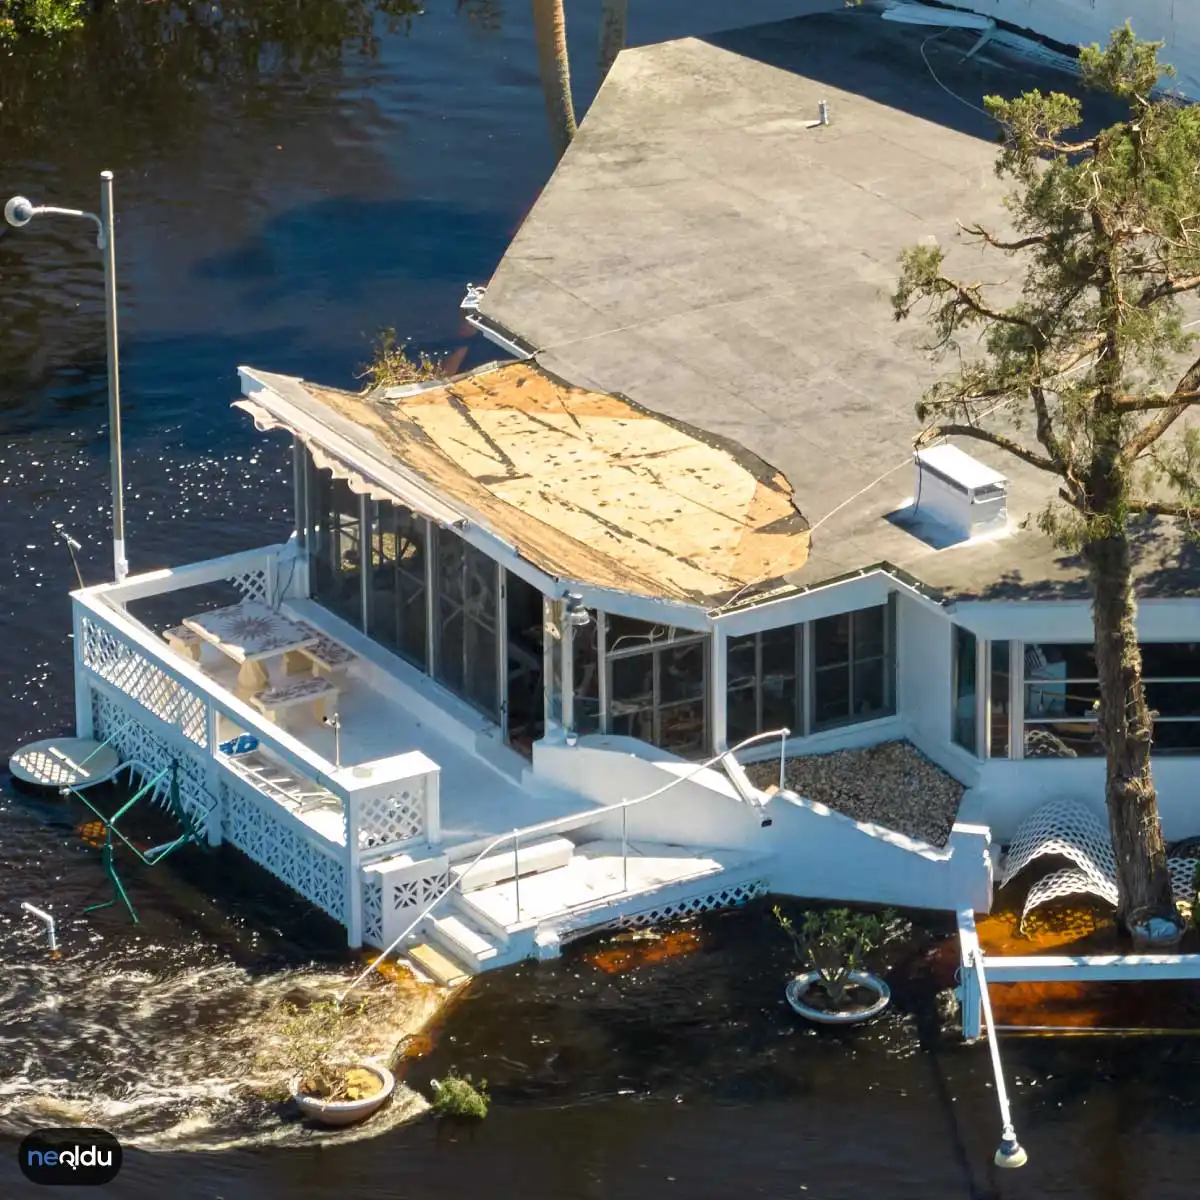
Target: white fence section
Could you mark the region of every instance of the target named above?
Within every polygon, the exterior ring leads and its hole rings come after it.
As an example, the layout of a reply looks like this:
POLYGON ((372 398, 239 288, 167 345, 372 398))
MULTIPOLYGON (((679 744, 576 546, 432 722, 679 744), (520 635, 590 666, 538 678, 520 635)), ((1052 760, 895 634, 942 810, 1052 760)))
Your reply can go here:
POLYGON ((181 798, 193 816, 204 823, 212 844, 225 838, 281 880, 347 926, 351 946, 361 944, 364 918, 375 923, 374 895, 364 904, 362 866, 411 846, 425 846, 440 839, 439 767, 423 754, 412 752, 344 769, 337 768, 172 651, 124 609, 128 602, 219 581, 231 582, 243 596, 275 605, 285 598, 293 576, 290 547, 274 546, 178 569, 153 572, 73 594, 77 734, 111 739, 121 756, 160 770, 174 760, 180 764, 181 798), (299 780, 315 785, 328 795, 320 830, 306 820, 283 789, 268 786, 218 749, 222 728, 248 732, 299 780))
MULTIPOLYGON (((1131 954, 1127 955, 1079 955, 986 956, 987 980, 992 983, 1033 982, 1137 982, 1200 979, 1200 954, 1131 954)), ((985 956, 979 943, 973 910, 963 910, 957 917, 961 959, 959 992, 963 1037, 968 1040, 979 1038, 981 1030, 981 983, 976 963, 985 956)))

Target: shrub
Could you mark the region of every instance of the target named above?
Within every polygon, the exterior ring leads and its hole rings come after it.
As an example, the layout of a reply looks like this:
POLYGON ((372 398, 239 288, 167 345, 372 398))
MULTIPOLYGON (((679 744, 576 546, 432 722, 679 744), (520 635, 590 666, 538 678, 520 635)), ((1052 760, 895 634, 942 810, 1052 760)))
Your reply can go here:
POLYGON ((885 925, 895 918, 890 909, 879 915, 857 912, 842 908, 806 912, 799 927, 776 905, 772 912, 778 924, 791 941, 800 962, 819 973, 818 985, 836 1008, 845 1002, 849 973, 862 969, 866 957, 882 940, 885 925))
POLYGON ((282 1054, 289 1069, 299 1075, 301 1090, 308 1096, 332 1102, 362 1097, 351 1093, 352 1084, 358 1087, 340 1053, 348 1020, 362 1009, 344 1009, 334 1000, 316 1002, 302 1008, 290 1003, 283 1006, 287 1018, 281 1029, 282 1054))
POLYGON ((434 1096, 431 1107, 436 1117, 462 1121, 467 1120, 481 1120, 488 1114, 489 1102, 486 1079, 475 1085, 470 1075, 459 1076, 453 1067, 444 1079, 432 1081, 434 1096))
POLYGON ((372 361, 363 366, 358 378, 368 380, 367 391, 383 387, 394 387, 435 380, 441 377, 444 358, 430 355, 422 351, 414 358, 408 354, 408 342, 399 342, 394 328, 381 331, 374 344, 372 361))

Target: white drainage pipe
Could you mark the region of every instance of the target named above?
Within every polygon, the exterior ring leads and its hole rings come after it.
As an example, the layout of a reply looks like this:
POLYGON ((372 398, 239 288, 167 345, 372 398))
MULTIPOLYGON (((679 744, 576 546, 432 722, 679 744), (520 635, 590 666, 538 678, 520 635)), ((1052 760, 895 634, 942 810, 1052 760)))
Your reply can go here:
POLYGON ((27 913, 43 923, 46 927, 49 939, 49 949, 54 952, 58 949, 55 924, 54 918, 48 913, 27 902, 22 902, 21 907, 27 913))
POLYGON ((973 955, 974 965, 978 975, 980 997, 987 1034, 987 1040, 992 1061, 1002 1124, 1001 1143, 994 1156, 995 1165, 1002 1168, 1019 1168, 1027 1163, 1027 1154, 1017 1140, 1013 1126, 1010 1107, 1000 1059, 998 1041, 994 1025, 988 985, 984 970, 982 951, 977 949, 973 955))

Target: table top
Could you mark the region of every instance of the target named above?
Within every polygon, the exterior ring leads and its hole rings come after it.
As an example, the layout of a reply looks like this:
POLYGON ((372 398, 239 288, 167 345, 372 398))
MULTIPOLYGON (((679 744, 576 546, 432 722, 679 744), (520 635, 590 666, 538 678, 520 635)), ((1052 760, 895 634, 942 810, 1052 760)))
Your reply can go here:
POLYGON ((319 640, 319 635, 310 627, 301 625, 259 601, 247 600, 235 605, 184 618, 183 624, 236 662, 254 661, 313 645, 319 640))

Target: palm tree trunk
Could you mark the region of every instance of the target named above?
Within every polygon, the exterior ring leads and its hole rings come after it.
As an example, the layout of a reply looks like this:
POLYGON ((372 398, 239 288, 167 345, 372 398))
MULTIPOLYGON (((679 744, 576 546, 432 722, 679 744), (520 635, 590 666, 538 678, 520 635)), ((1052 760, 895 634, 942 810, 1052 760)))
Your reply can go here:
POLYGON ((625 45, 628 4, 628 0, 604 0, 602 12, 599 63, 599 83, 603 83, 618 55, 625 45))
POLYGON ((544 94, 551 139, 557 157, 561 157, 577 132, 571 92, 568 52, 563 0, 531 0, 540 75, 544 94))
MULTIPOLYGON (((1088 542, 1083 549, 1091 582, 1100 701, 1098 718, 1102 740, 1107 749, 1106 802, 1117 871, 1119 918, 1127 927, 1143 927, 1151 916, 1175 920, 1176 915, 1151 769, 1152 724, 1141 676, 1141 659, 1135 626, 1136 604, 1133 592, 1130 548, 1123 524, 1117 521, 1115 534, 1088 542)), ((1091 496, 1093 512, 1120 510, 1112 501, 1124 494, 1120 479, 1102 480, 1098 495, 1091 496)))

